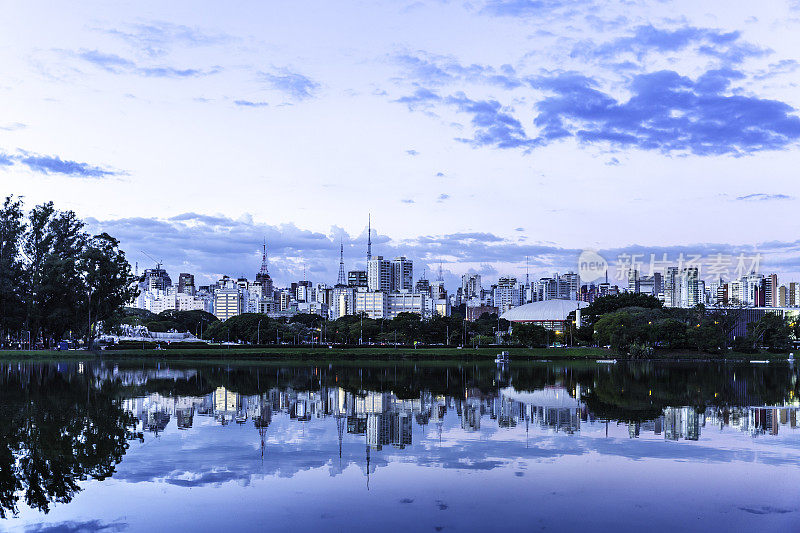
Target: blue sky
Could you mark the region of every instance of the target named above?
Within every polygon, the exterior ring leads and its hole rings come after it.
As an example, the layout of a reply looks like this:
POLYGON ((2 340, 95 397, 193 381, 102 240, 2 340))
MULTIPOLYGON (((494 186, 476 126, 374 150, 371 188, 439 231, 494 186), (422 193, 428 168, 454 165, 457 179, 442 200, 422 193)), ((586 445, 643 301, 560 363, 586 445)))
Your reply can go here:
POLYGON ((171 272, 190 271, 209 281, 224 273, 253 275, 258 268, 260 241, 269 239, 274 277, 282 284, 302 276, 304 263, 312 280, 335 282, 340 238, 345 243, 348 269, 363 261, 367 212, 373 213, 375 252, 391 256, 404 252, 417 260, 415 275, 442 263, 449 280, 471 269, 491 279, 501 274, 524 275, 527 254, 533 276, 573 267, 580 249, 598 249, 611 256, 621 251, 765 251, 764 267, 800 280, 800 242, 797 238, 799 97, 800 2, 779 0, 757 5, 743 1, 673 1, 478 0, 439 2, 148 2, 55 4, 13 1, 0 22, 0 175, 6 194, 24 195, 29 206, 50 199, 121 238, 131 260, 150 266, 141 249, 163 259, 171 272))

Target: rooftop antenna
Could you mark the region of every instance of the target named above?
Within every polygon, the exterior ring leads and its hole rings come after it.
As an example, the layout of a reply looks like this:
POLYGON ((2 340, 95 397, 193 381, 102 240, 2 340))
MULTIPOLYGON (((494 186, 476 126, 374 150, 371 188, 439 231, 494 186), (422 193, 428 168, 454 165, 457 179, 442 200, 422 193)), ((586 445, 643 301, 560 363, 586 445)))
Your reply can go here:
POLYGON ((529 284, 529 258, 530 257, 526 256, 526 286, 530 285, 529 284))
POLYGON ((340 259, 338 276, 337 285, 346 285, 346 280, 344 264, 343 257, 343 241, 340 237, 340 259))
POLYGON ((371 240, 371 213, 368 213, 368 236, 367 257, 367 261, 370 261, 372 257, 371 240))

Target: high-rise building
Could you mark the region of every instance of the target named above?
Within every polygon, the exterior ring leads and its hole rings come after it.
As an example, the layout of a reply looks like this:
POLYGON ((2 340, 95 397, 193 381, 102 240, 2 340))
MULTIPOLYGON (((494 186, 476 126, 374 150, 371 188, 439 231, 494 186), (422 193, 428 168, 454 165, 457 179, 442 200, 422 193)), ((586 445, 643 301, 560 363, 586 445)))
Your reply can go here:
POLYGON ((680 295, 679 297, 680 307, 691 308, 701 303, 700 287, 699 282, 699 271, 697 267, 688 267, 681 272, 679 290, 680 288, 680 295))
POLYGON ((405 257, 401 256, 396 258, 392 262, 392 282, 389 290, 392 292, 413 292, 413 262, 405 257))
POLYGON ((167 272, 158 265, 155 269, 145 269, 142 279, 142 285, 140 285, 143 290, 149 291, 158 290, 165 291, 173 285, 170 277, 167 272))
POLYGON ((367 271, 360 270, 348 271, 348 286, 357 288, 361 287, 366 288, 368 285, 368 278, 367 271))
POLYGON ((680 307, 680 277, 678 267, 674 266, 668 266, 666 269, 664 281, 664 305, 667 307, 680 307))
POLYGON ((194 275, 187 273, 179 273, 177 293, 194 295, 195 289, 194 275))
POLYGON ((636 294, 640 293, 639 271, 633 267, 628 270, 628 292, 636 294))
POLYGON ((765 277, 763 282, 764 300, 764 305, 768 307, 777 307, 778 305, 777 299, 778 295, 778 275, 773 273, 765 277))
POLYGON ((476 298, 480 299, 482 290, 481 279, 480 274, 464 274, 462 277, 462 299, 466 301, 476 298))
POLYGON ((392 262, 383 258, 383 256, 378 256, 368 261, 367 278, 367 286, 369 291, 379 291, 390 292, 392 289, 393 275, 393 269, 392 262))
POLYGON ((498 309, 500 314, 504 313, 510 309, 518 306, 522 304, 522 295, 520 287, 515 277, 500 277, 494 295, 494 304, 498 309))
POLYGON ((419 279, 416 283, 415 288, 415 292, 423 294, 430 296, 431 294, 431 284, 428 280, 423 277, 419 279))
POLYGON ((579 274, 570 271, 558 277, 558 299, 576 300, 580 289, 580 278, 579 274))
POLYGON ((238 287, 222 288, 216 292, 214 298, 214 314, 219 320, 224 321, 231 317, 236 316, 242 313, 242 308, 243 300, 241 291, 238 287))

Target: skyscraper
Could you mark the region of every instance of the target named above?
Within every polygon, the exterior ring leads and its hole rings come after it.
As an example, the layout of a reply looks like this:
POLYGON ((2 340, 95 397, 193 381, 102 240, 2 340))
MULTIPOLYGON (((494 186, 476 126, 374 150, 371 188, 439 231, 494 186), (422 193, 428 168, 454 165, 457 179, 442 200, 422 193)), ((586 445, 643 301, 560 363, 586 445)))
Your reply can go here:
POLYGON ((178 280, 178 287, 177 292, 184 294, 194 295, 195 289, 194 275, 187 273, 180 273, 178 280))
POLYGON ((392 263, 392 281, 390 289, 391 292, 413 292, 413 262, 404 256, 400 256, 395 258, 392 263))
POLYGON ((393 273, 392 262, 383 258, 383 256, 377 256, 368 261, 367 278, 367 286, 369 291, 381 291, 388 292, 392 291, 393 273))

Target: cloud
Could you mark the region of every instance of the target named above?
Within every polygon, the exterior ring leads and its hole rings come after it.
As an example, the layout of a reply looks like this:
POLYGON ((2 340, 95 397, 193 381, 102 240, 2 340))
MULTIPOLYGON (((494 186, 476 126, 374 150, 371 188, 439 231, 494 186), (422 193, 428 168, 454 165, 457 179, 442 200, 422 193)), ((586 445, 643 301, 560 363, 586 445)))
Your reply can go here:
POLYGON ((0 153, 0 166, 11 166, 16 163, 20 163, 26 166, 32 171, 47 175, 54 174, 59 174, 73 177, 84 178, 102 178, 110 176, 124 175, 124 172, 106 169, 85 163, 68 160, 63 160, 57 156, 51 156, 34 154, 22 151, 20 154, 11 156, 0 153))
POLYGON ((739 63, 748 57, 764 56, 768 51, 747 43, 740 41, 740 31, 724 32, 714 29, 686 26, 674 29, 657 28, 651 25, 642 25, 634 28, 632 34, 599 45, 591 39, 582 41, 574 47, 571 56, 576 57, 610 59, 626 53, 634 54, 640 61, 646 55, 653 52, 664 53, 681 51, 693 45, 698 45, 697 52, 722 59, 727 63, 739 63))
POLYGON ((447 98, 446 103, 455 106, 458 111, 472 115, 472 124, 475 128, 474 138, 459 138, 458 140, 477 147, 488 146, 499 148, 510 148, 529 147, 533 146, 534 141, 528 137, 520 121, 512 115, 513 109, 502 105, 495 100, 472 100, 461 92, 447 98))
POLYGON ((249 107, 264 107, 269 106, 269 102, 259 101, 239 100, 235 100, 234 103, 236 106, 249 107))
POLYGON ((782 194, 775 194, 757 193, 737 197, 736 200, 741 201, 760 201, 783 200, 789 200, 794 198, 788 195, 782 194))
POLYGON ((82 50, 77 53, 77 57, 98 67, 111 72, 117 72, 121 69, 133 69, 137 65, 132 61, 115 54, 103 53, 97 50, 82 50))
POLYGON ((303 100, 311 98, 320 87, 320 84, 304 75, 290 70, 286 67, 273 69, 271 72, 259 72, 259 78, 271 88, 282 92, 297 100, 303 100))
POLYGON ((437 172, 436 175, 436 177, 443 177, 446 175, 442 172, 437 172))
POLYGON ((613 157, 605 163, 608 166, 618 166, 620 165, 620 161, 615 157, 613 157))
POLYGON ((118 37, 137 49, 151 56, 158 56, 165 55, 175 45, 181 45, 193 47, 202 46, 207 46, 226 43, 233 40, 231 36, 221 33, 207 33, 198 28, 161 21, 155 21, 147 23, 126 24, 121 28, 103 30, 108 34, 118 37))
POLYGON ((779 101, 725 93, 732 81, 743 77, 740 72, 728 68, 709 71, 694 80, 669 70, 635 76, 629 86, 630 96, 627 101, 621 101, 598 89, 594 80, 577 73, 566 73, 531 80, 532 86, 552 94, 537 103, 535 107, 539 113, 534 122, 540 129, 539 143, 546 144, 562 138, 573 137, 587 144, 601 143, 662 152, 688 152, 698 155, 745 154, 764 150, 779 150, 794 144, 800 137, 800 120, 789 105, 779 101))
POLYGON ((450 195, 442 193, 437 198, 437 200, 438 202, 442 202, 449 199, 450 197, 450 195))
POLYGON ((477 64, 463 65, 453 57, 433 55, 422 51, 397 55, 393 59, 404 69, 404 79, 412 79, 417 80, 423 85, 442 85, 450 83, 477 83, 495 85, 508 90, 523 86, 523 81, 519 79, 514 68, 508 64, 503 65, 498 69, 490 66, 477 64))
POLYGON ((488 0, 481 9, 481 13, 497 16, 519 17, 538 16, 559 9, 579 5, 585 5, 586 1, 576 0, 488 0))
POLYGON ((406 150, 406 154, 410 155, 411 156, 415 156, 419 155, 419 152, 415 150, 411 149, 410 150, 406 150))
POLYGON ((401 202, 407 204, 413 204, 416 202, 412 199, 402 199, 401 202))
POLYGON ((528 137, 520 121, 512 115, 513 109, 509 107, 505 107, 495 100, 474 100, 466 96, 462 91, 450 96, 444 97, 429 89, 421 87, 415 90, 413 94, 404 96, 394 102, 406 104, 410 111, 424 110, 438 104, 450 107, 459 112, 471 115, 474 132, 472 138, 460 137, 456 138, 457 141, 469 144, 475 147, 516 148, 531 148, 537 143, 528 137))
POLYGON ((112 53, 106 53, 95 50, 81 50, 74 55, 80 59, 108 72, 116 74, 134 74, 148 77, 181 78, 200 77, 214 74, 222 71, 221 67, 216 66, 206 70, 192 68, 184 69, 161 65, 147 66, 142 66, 131 60, 112 53))
MULTIPOLYGON (((266 238, 270 259, 270 272, 278 287, 302 279, 304 263, 313 282, 333 283, 337 277, 340 236, 344 243, 346 269, 363 268, 366 248, 366 231, 351 236, 336 227, 326 234, 304 230, 292 224, 270 225, 256 222, 249 216, 233 219, 225 216, 185 213, 168 219, 130 218, 105 220, 87 219, 88 230, 93 233, 105 231, 119 239, 131 263, 138 261, 141 269, 152 261, 138 251, 142 249, 162 260, 170 273, 189 272, 197 275, 198 285, 213 282, 224 274, 254 276, 260 266, 262 241, 266 238)), ((395 239, 379 233, 373 218, 373 253, 391 257, 403 255, 413 259, 416 277, 425 269, 432 272, 441 260, 450 273, 445 277, 449 287, 458 284, 461 273, 481 265, 492 265, 500 274, 525 275, 525 256, 529 257, 530 272, 542 274, 576 269, 581 249, 518 240, 519 232, 507 237, 485 232, 467 232, 421 235, 409 238, 395 239)), ((676 263, 679 255, 699 254, 704 257, 762 253, 761 271, 800 273, 800 241, 763 243, 757 248, 715 243, 692 243, 682 246, 660 246, 632 245, 599 251, 612 265, 621 254, 636 255, 649 267, 650 253, 659 261, 665 254, 676 263)), ((613 278, 617 272, 609 271, 613 278)))
POLYGON ((27 127, 24 123, 14 122, 16 123, 11 123, 3 125, 0 125, 0 130, 5 131, 15 131, 26 128, 27 127))
POLYGON ((44 523, 36 524, 29 526, 25 529, 26 533, 82 533, 106 531, 107 532, 120 532, 128 529, 128 523, 119 521, 111 522, 104 522, 98 519, 80 522, 78 521, 66 521, 48 524, 44 523))
POLYGON ((767 69, 760 72, 753 76, 754 79, 761 80, 770 78, 781 75, 795 72, 800 66, 800 62, 793 59, 785 59, 769 65, 767 69))
POLYGON ((31 170, 45 174, 60 174, 77 177, 94 178, 100 178, 108 176, 118 175, 119 173, 88 164, 67 160, 63 160, 57 156, 26 155, 19 158, 19 161, 30 168, 31 170))

